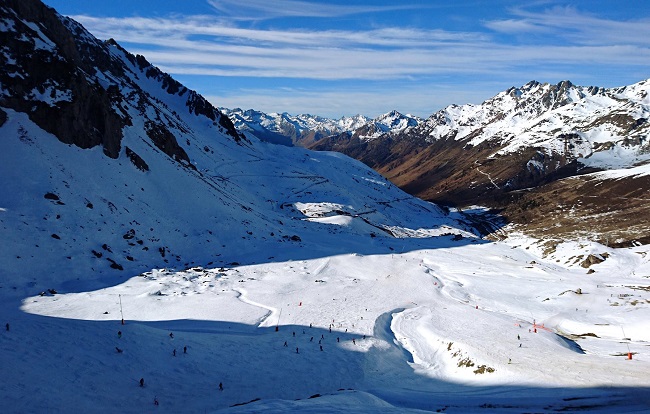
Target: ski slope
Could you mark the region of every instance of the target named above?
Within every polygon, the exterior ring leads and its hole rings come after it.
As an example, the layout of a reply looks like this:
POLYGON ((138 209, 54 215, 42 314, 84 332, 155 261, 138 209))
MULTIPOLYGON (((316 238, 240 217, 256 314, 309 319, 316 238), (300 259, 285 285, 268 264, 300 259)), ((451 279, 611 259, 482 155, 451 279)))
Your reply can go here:
MULTIPOLYGON (((0 319, 0 411, 10 413, 278 413, 555 412, 559 411, 644 412, 649 410, 650 268, 647 245, 618 250, 585 241, 537 241, 505 231, 510 237, 497 243, 479 238, 459 214, 409 196, 369 168, 340 154, 276 146, 238 137, 207 102, 113 42, 100 42, 71 20, 48 12, 33 1, 30 19, 15 13, 20 8, 0 8, 7 20, 2 32, 30 53, 3 52, 12 62, 1 94, 16 105, 0 108, 0 319), (23 108, 52 107, 68 102, 68 88, 49 79, 50 74, 71 87, 82 81, 111 94, 115 108, 101 108, 125 121, 109 159, 99 145, 84 150, 44 131, 23 108), (47 65, 65 58, 71 41, 95 54, 78 53, 87 70, 76 70, 69 79, 47 65), (25 87, 36 64, 41 65, 47 91, 25 87), (580 265, 588 256, 602 261, 587 268, 580 265), (45 26, 59 21, 54 31, 45 26), (162 151, 171 144, 177 152, 162 151)), ((648 90, 645 83, 627 92, 648 90)))
MULTIPOLYGON (((639 412, 649 409, 648 309, 650 298, 647 287, 650 270, 645 247, 614 251, 598 245, 566 244, 553 256, 541 258, 533 241, 516 236, 505 242, 452 246, 446 241, 402 253, 364 255, 351 253, 304 260, 269 262, 221 268, 156 269, 102 289, 23 298, 19 311, 3 304, 3 314, 13 319, 11 330, 2 334, 2 365, 13 379, 2 383, 1 394, 17 412, 68 412, 72 410, 103 412, 191 412, 411 412, 444 410, 448 412, 537 412, 586 409, 598 412, 639 412), (610 252, 610 257, 591 274, 572 264, 574 254, 587 249, 610 252), (138 387, 137 379, 145 378, 145 388, 138 387)), ((322 240, 323 245, 345 242, 333 236, 322 240)))

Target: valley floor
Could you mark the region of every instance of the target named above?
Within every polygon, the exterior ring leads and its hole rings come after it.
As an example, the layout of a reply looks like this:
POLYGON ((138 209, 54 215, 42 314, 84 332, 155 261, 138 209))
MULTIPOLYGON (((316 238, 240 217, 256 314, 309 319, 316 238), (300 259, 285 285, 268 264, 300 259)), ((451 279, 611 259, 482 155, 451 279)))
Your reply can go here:
POLYGON ((544 259, 532 239, 512 237, 504 242, 486 243, 480 240, 450 248, 449 239, 439 247, 373 255, 346 254, 296 261, 259 261, 255 264, 220 268, 197 268, 181 271, 158 269, 133 277, 122 283, 90 291, 71 291, 13 300, 10 294, 1 306, 3 316, 11 326, 0 334, 1 398, 5 412, 340 412, 554 412, 558 411, 639 412, 650 410, 650 262, 646 247, 613 250, 600 245, 565 243, 544 259), (593 266, 594 274, 577 265, 580 253, 610 253, 606 261, 593 266))

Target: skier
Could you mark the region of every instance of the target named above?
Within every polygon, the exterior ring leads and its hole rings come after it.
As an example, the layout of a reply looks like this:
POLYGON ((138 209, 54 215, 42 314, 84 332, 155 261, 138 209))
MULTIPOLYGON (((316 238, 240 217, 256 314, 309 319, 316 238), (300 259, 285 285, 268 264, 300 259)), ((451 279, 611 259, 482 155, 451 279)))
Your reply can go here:
POLYGON ((117 347, 115 347, 117 353, 123 353, 123 350, 117 347))
POLYGON ((313 338, 314 340, 313 335, 310 339, 310 342, 313 342, 313 338))
POLYGON ((154 405, 157 406, 159 405, 159 403, 156 396, 155 398, 154 396, 154 405))
POLYGON ((222 391, 223 391, 223 385, 221 381, 219 384, 219 390, 222 391))
POLYGON ((340 342, 340 338, 338 336, 337 339, 337 343, 340 342))
POLYGON ((118 331, 117 336, 118 334, 118 339, 121 339, 122 335, 122 332, 120 331, 118 331))
POLYGON ((297 346, 296 348, 296 352, 298 355, 299 351, 299 349, 297 346))
POLYGON ((169 336, 172 340, 174 337, 174 336, 172 332, 170 332, 169 336))
POLYGON ((354 345, 355 344, 356 345, 355 339, 353 337, 352 341, 354 345))
POLYGON ((321 344, 320 347, 320 351, 323 351, 323 348, 321 344))
POLYGON ((520 340, 520 336, 518 333, 517 338, 519 340, 520 340))
POLYGON ((183 348, 184 352, 185 355, 187 352, 187 346, 184 346, 184 350, 183 348))
POLYGON ((288 347, 287 341, 285 341, 283 346, 286 347, 288 347))
POLYGON ((139 381, 140 387, 144 387, 144 380, 142 377, 139 381))
POLYGON ((10 330, 10 326, 9 323, 6 323, 6 331, 9 331, 10 330))
POLYGON ((295 335, 295 330, 293 333, 293 337, 295 337, 296 333, 295 335))
POLYGON ((519 348, 523 347, 522 346, 521 342, 519 345, 519 348))
POLYGON ((173 351, 173 355, 175 358, 176 354, 176 349, 174 349, 173 351))

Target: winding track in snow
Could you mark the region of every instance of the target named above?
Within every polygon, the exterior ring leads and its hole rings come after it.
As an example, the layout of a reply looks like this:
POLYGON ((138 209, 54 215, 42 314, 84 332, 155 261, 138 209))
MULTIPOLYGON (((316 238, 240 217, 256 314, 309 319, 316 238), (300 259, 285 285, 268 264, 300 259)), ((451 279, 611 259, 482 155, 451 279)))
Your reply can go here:
POLYGON ((257 327, 268 327, 276 325, 279 323, 279 313, 278 309, 256 302, 251 300, 246 297, 247 292, 242 288, 234 288, 233 290, 238 294, 237 298, 244 303, 265 309, 268 311, 265 315, 260 318, 257 324, 257 327))

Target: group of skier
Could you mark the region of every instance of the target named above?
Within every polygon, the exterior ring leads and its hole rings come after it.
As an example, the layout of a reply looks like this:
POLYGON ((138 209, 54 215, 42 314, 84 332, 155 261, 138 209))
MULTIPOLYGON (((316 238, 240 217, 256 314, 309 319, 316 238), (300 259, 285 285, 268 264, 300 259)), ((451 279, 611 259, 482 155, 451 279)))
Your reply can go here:
MULTIPOLYGON (((320 339, 318 340, 319 350, 324 351, 323 345, 323 341, 325 341, 325 337, 322 333, 320 339)), ((289 340, 285 340, 282 347, 289 347, 289 340)), ((334 327, 334 323, 330 324, 328 329, 329 333, 332 333, 332 328, 334 327)), ((351 339, 352 344, 356 345, 356 337, 351 339)), ((298 346, 295 349, 295 353, 299 354, 300 350, 298 346)), ((296 333, 294 330, 292 333, 292 338, 296 338, 296 333)), ((314 342, 314 337, 310 336, 309 342, 314 342)), ((306 329, 303 329, 302 332, 303 335, 307 335, 306 329)), ((340 343, 340 338, 338 335, 336 338, 337 343, 340 343)), ((313 327, 313 323, 309 323, 309 328, 313 327)), ((366 339, 366 335, 363 335, 363 339, 366 339)), ((347 329, 344 331, 347 332, 347 329)))
MULTIPOLYGON (((144 378, 140 378, 138 382, 139 386, 143 388, 145 387, 145 382, 144 378)), ((223 383, 219 381, 218 388, 219 392, 224 390, 223 383)), ((120 354, 124 352, 124 350, 115 345, 116 352, 120 354)), ((183 347, 183 353, 187 355, 188 348, 185 344, 183 347)), ((157 397, 154 397, 154 405, 158 407, 159 403, 157 397)), ((118 339, 122 339, 122 332, 120 329, 117 334, 118 339)), ((169 338, 172 340, 174 339, 174 335, 171 331, 169 334, 169 338)), ((175 348, 174 348, 171 355, 176 356, 177 352, 175 348)), ((9 325, 7 322, 6 327, 7 332, 9 329, 9 325)))

